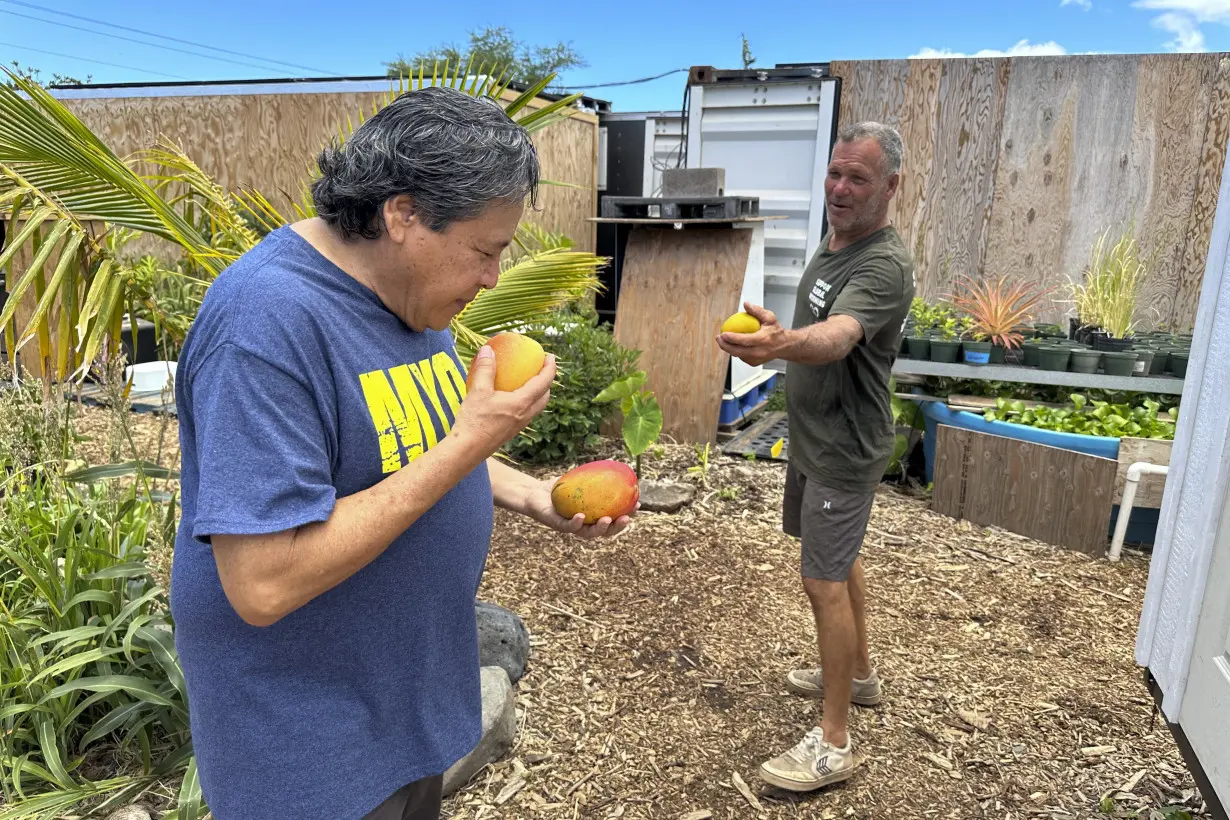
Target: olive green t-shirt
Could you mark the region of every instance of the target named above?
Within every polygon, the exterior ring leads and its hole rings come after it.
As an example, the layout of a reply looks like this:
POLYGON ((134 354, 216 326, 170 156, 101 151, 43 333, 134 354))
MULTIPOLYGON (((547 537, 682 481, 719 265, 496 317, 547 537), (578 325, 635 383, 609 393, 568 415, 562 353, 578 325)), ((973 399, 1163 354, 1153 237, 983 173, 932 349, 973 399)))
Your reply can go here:
POLYGON ((873 491, 880 481, 892 453, 894 436, 889 379, 915 289, 913 263, 895 228, 888 226, 852 245, 835 252, 828 249, 831 234, 827 234, 805 270, 797 290, 793 326, 796 330, 835 315, 849 315, 863 327, 863 337, 845 359, 819 366, 787 362, 786 379, 790 459, 805 476, 837 488, 873 491))

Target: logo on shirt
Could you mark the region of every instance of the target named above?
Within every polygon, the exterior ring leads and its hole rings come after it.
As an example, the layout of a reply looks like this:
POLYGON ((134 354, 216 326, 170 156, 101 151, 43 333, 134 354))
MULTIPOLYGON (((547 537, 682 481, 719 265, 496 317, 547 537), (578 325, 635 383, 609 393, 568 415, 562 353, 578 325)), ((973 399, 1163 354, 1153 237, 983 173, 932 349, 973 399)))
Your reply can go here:
POLYGON ((817 279, 808 296, 808 301, 814 317, 819 318, 822 310, 827 307, 829 295, 832 285, 821 279, 817 279))
POLYGON ((392 473, 411 462, 438 443, 439 437, 433 415, 444 435, 448 434, 465 394, 465 380, 455 360, 446 352, 439 352, 430 358, 384 370, 376 370, 361 374, 359 378, 367 405, 378 437, 383 473, 392 473))

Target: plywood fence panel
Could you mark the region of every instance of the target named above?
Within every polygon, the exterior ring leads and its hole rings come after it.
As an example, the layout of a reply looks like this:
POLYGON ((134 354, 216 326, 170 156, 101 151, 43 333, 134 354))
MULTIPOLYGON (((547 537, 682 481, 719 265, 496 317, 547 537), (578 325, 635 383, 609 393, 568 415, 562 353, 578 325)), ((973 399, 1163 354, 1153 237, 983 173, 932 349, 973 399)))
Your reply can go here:
POLYGON ((1082 276, 1097 237, 1109 228, 1113 237, 1134 221, 1135 237, 1152 259, 1151 280, 1140 301, 1144 323, 1188 327, 1194 319, 1230 128, 1230 67, 1224 54, 1115 55, 833 62, 831 73, 842 78, 840 125, 872 118, 900 128, 905 144, 902 184, 889 215, 914 254, 920 295, 930 299, 945 296, 955 275, 1019 278, 1053 291, 1039 319, 1057 321, 1068 312, 1066 285, 1082 276))

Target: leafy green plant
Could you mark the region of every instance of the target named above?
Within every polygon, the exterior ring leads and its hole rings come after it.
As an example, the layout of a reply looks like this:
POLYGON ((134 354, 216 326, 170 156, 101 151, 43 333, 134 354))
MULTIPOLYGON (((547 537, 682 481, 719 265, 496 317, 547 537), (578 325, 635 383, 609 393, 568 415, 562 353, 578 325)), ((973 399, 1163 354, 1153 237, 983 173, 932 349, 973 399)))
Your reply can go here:
POLYGON ((1146 278, 1147 271, 1134 236, 1134 226, 1130 223, 1113 245, 1108 246, 1110 229, 1101 234, 1095 243, 1083 281, 1069 286, 1070 298, 1076 309, 1079 318, 1084 325, 1098 327, 1114 338, 1125 338, 1133 333, 1137 324, 1137 307, 1140 290, 1146 278))
MULTIPOLYGON (((893 416, 894 427, 908 427, 912 430, 925 431, 925 422, 919 405, 914 401, 896 396, 896 379, 890 376, 891 407, 893 416)), ((894 449, 884 472, 886 476, 904 475, 905 470, 903 460, 908 453, 911 436, 897 430, 894 435, 894 449)))
POLYGON ((613 383, 592 399, 597 403, 619 401, 622 415, 622 437, 629 454, 634 460, 636 475, 641 476, 641 458, 643 453, 656 442, 661 432, 663 421, 662 413, 654 394, 643 386, 647 375, 642 371, 638 371, 613 383))
POLYGON ((594 396, 610 384, 629 375, 639 357, 639 352, 620 345, 607 328, 598 324, 596 314, 591 311, 561 310, 551 315, 547 321, 525 328, 524 332, 541 343, 546 351, 556 354, 558 368, 548 404, 527 429, 506 445, 504 454, 520 462, 541 464, 576 461, 582 451, 597 444, 602 422, 610 408, 594 402, 594 396))
POLYGON ((1111 404, 1105 401, 1090 401, 1083 394, 1073 394, 1068 398, 1072 405, 1059 408, 1043 406, 1029 407, 1021 400, 998 399, 995 408, 984 412, 984 418, 989 421, 1002 421, 1055 431, 1107 437, 1128 437, 1173 440, 1176 423, 1158 418, 1159 404, 1151 400, 1144 401, 1141 405, 1111 404))
POLYGON ((695 444, 695 450, 699 464, 687 467, 687 473, 699 476, 700 485, 708 487, 708 475, 710 467, 709 457, 710 455, 710 445, 707 441, 702 448, 699 444, 695 444))

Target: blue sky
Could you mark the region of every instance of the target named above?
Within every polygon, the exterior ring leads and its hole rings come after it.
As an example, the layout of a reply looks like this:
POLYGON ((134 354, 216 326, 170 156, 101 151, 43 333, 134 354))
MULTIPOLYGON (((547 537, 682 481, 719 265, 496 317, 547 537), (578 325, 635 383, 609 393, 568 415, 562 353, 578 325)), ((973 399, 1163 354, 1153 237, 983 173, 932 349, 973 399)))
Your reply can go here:
POLYGON ((288 14, 271 2, 224 0, 180 5, 155 0, 0 0, 0 62, 40 67, 46 79, 53 72, 93 78, 94 83, 381 74, 384 61, 447 42, 464 44, 469 30, 489 25, 508 25, 519 39, 534 45, 568 41, 587 59, 589 67, 568 72, 562 79, 612 103, 616 111, 676 108, 681 104, 684 74, 638 85, 589 89, 592 84, 631 80, 697 64, 740 68, 741 34, 748 36, 758 67, 788 62, 911 57, 932 54, 1046 54, 1104 52, 1230 51, 1230 0, 887 0, 852 2, 765 0, 754 13, 747 3, 628 0, 585 7, 584 2, 549 0, 529 5, 479 1, 429 4, 430 14, 417 13, 413 4, 338 3, 334 0, 296 0, 288 14), (177 39, 179 43, 93 23, 99 20, 177 39))

